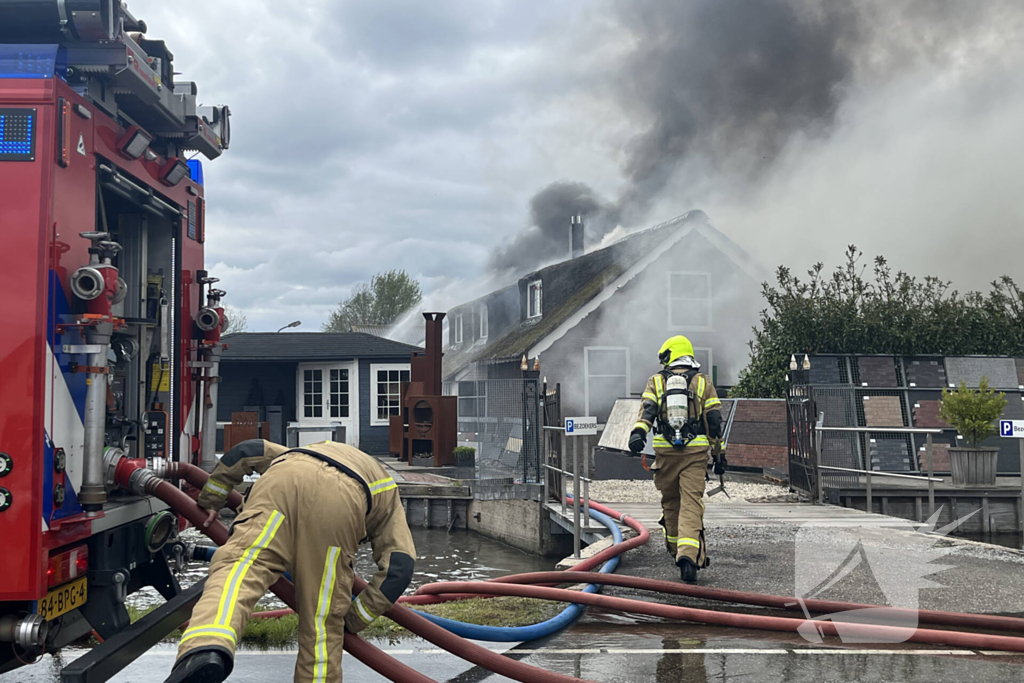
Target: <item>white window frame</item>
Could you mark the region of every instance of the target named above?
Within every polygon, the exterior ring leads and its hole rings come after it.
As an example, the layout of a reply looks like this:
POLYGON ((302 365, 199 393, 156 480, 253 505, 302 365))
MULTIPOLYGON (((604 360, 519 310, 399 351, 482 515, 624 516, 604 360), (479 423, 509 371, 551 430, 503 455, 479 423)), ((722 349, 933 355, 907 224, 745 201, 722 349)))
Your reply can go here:
POLYGON ((463 314, 456 314, 454 322, 454 340, 453 344, 456 345, 463 343, 463 314))
POLYGON ((411 363, 383 363, 383 364, 370 364, 370 426, 386 426, 390 424, 390 420, 386 419, 382 420, 377 417, 377 410, 379 393, 377 387, 377 371, 389 371, 393 370, 404 371, 411 373, 411 363))
POLYGON ((543 313, 543 299, 542 280, 536 280, 529 283, 527 287, 527 317, 530 319, 542 317, 543 313), (533 302, 533 292, 536 290, 538 294, 536 312, 531 313, 531 309, 533 302))
MULTIPOLYGON (((309 426, 324 425, 324 438, 330 438, 330 432, 333 425, 341 425, 346 427, 347 444, 358 447, 360 440, 361 408, 359 397, 359 362, 349 361, 309 363, 296 363, 296 420, 293 424, 300 426, 309 426), (333 368, 348 370, 349 396, 349 417, 330 418, 330 372, 333 368), (320 370, 322 374, 322 417, 304 417, 304 374, 305 370, 320 370)), ((300 435, 300 441, 304 438, 300 435)))
POLYGON ((486 304, 485 304, 480 307, 479 314, 479 339, 487 339, 489 332, 489 319, 488 308, 486 304))
POLYGON ((709 347, 694 347, 694 351, 707 351, 708 363, 706 366, 702 365, 700 369, 700 373, 707 375, 707 377, 713 381, 713 370, 714 364, 713 349, 709 347))
POLYGON ((714 331, 712 278, 711 273, 691 271, 673 271, 668 273, 666 282, 668 311, 668 329, 682 331, 714 331), (672 279, 674 275, 703 276, 707 281, 707 290, 708 296, 706 301, 708 326, 697 326, 677 324, 672 320, 672 302, 677 299, 700 300, 694 297, 685 297, 673 296, 672 285, 672 279))
MULTIPOLYGON (((328 368, 321 366, 301 366, 298 370, 298 382, 299 386, 298 399, 298 408, 297 415, 299 420, 304 422, 323 421, 328 419, 327 415, 329 408, 325 400, 326 395, 329 393, 329 378, 324 376, 329 374, 328 368), (305 403, 305 373, 320 371, 320 398, 319 405, 321 412, 320 416, 313 415, 307 416, 305 413, 306 404, 305 403)), ((315 405, 311 405, 310 408, 315 408, 315 405)))
MULTIPOLYGON (((625 352, 626 362, 626 373, 622 397, 629 397, 631 394, 631 371, 630 367, 631 347, 596 346, 591 347, 584 347, 583 351, 584 357, 584 399, 586 416, 591 416, 589 385, 591 376, 589 370, 589 355, 590 351, 621 351, 625 352)), ((603 375, 600 377, 616 377, 619 375, 603 375)))

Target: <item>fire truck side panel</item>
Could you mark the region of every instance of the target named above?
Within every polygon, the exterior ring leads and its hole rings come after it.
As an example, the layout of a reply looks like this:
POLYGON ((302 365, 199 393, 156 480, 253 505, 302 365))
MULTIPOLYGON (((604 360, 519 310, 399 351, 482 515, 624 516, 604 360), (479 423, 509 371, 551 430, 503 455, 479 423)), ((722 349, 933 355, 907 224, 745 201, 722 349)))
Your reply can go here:
MULTIPOLYGON (((182 340, 180 357, 181 361, 181 414, 183 419, 179 446, 178 459, 198 464, 199 440, 201 432, 197 425, 203 411, 196 399, 196 383, 192 381, 192 371, 191 362, 200 360, 198 350, 198 343, 194 338, 194 318, 202 303, 199 299, 199 285, 196 281, 196 272, 203 268, 203 247, 196 239, 188 237, 190 233, 187 216, 183 222, 182 235, 179 241, 181 245, 182 275, 182 340)), ((194 198, 190 200, 195 205, 194 198)))
MULTIPOLYGON (((64 120, 55 126, 50 240, 53 247, 49 250, 47 340, 45 351, 47 360, 46 373, 44 479, 42 491, 45 528, 52 528, 55 522, 83 513, 76 495, 81 489, 84 460, 84 418, 87 381, 85 373, 73 372, 73 362, 82 361, 83 356, 64 353, 64 346, 82 345, 86 342, 77 328, 71 327, 59 335, 59 325, 73 322, 72 310, 76 303, 70 287, 70 279, 75 270, 89 262, 88 243, 79 233, 101 229, 96 220, 96 163, 93 154, 93 119, 86 119, 73 112, 72 105, 85 103, 62 82, 54 81, 56 85, 55 116, 64 120), (63 449, 66 465, 63 475, 54 470, 55 449, 63 449), (54 486, 63 486, 64 500, 60 506, 54 505, 54 486)), ((47 533, 47 546, 65 542, 56 534, 47 533)), ((89 525, 84 519, 79 525, 89 525)))
POLYGON ((0 78, 0 108, 35 110, 32 123, 35 129, 34 159, 30 161, 0 161, 0 187, 5 198, 0 204, 0 233, 7 264, 0 272, 0 317, 4 322, 4 334, 0 336, 0 372, 4 388, 0 395, 0 450, 12 458, 11 472, 0 479, 0 487, 6 489, 8 507, 0 513, 0 524, 4 538, 4 550, 0 555, 0 600, 36 600, 45 590, 42 532, 44 525, 41 496, 44 443, 44 395, 48 259, 46 255, 50 221, 48 201, 52 170, 54 118, 52 82, 14 81, 0 78))

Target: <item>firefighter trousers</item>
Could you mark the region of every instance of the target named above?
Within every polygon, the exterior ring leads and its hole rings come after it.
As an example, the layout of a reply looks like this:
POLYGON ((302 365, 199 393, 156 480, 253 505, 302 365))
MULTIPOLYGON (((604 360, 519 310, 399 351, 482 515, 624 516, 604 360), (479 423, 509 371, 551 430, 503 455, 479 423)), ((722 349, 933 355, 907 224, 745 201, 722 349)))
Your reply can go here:
POLYGON ((193 611, 191 621, 180 642, 178 658, 195 649, 218 649, 232 657, 256 602, 284 572, 290 572, 296 589, 298 619, 298 652, 294 675, 295 683, 341 681, 341 663, 346 614, 351 602, 354 557, 361 539, 365 537, 366 495, 359 484, 336 468, 299 453, 273 465, 255 483, 244 508, 235 521, 229 541, 214 554, 203 595, 193 611))
POLYGON ((705 481, 707 461, 707 446, 692 446, 681 450, 669 448, 656 448, 654 483, 661 494, 666 544, 669 552, 679 561, 684 557, 691 559, 700 567, 705 566, 706 556, 703 521, 705 481))

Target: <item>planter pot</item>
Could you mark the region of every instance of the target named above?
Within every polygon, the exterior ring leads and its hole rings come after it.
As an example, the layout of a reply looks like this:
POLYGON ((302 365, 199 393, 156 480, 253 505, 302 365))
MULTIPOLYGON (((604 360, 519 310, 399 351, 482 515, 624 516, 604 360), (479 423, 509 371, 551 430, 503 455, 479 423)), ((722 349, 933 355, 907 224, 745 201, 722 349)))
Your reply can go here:
POLYGON ((954 486, 994 486, 996 481, 997 462, 999 450, 995 448, 961 448, 951 447, 949 453, 952 478, 954 486))

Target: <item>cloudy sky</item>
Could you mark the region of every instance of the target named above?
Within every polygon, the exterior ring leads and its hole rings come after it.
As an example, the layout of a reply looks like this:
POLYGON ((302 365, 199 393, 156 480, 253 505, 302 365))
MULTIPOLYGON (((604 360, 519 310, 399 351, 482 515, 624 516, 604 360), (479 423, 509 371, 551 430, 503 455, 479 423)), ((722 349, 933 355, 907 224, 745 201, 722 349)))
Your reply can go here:
POLYGON ((130 7, 173 52, 180 78, 197 81, 202 103, 232 106, 232 149, 206 167, 208 218, 207 262, 253 330, 273 330, 297 318, 314 331, 351 288, 379 271, 401 267, 421 280, 431 306, 445 307, 474 297, 514 273, 560 255, 563 212, 587 212, 592 245, 614 228, 637 229, 697 207, 770 270, 781 261, 801 269, 816 261, 837 262, 846 243, 888 256, 895 268, 947 277, 961 287, 979 287, 1003 272, 1024 281, 1024 206, 1019 197, 1024 176, 1024 9, 1011 0, 866 0, 824 8, 809 0, 577 0, 294 0, 288 4, 263 0, 133 0, 130 7))

